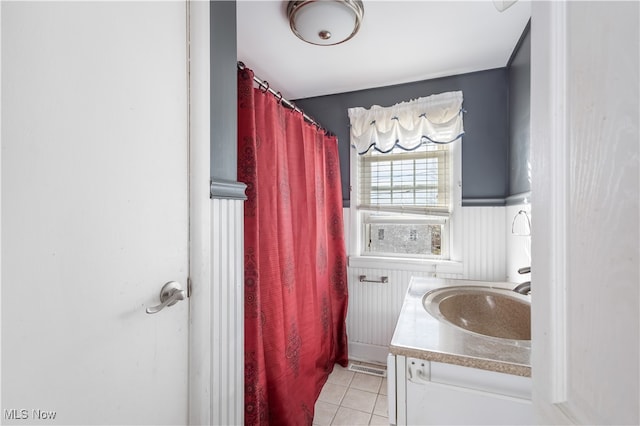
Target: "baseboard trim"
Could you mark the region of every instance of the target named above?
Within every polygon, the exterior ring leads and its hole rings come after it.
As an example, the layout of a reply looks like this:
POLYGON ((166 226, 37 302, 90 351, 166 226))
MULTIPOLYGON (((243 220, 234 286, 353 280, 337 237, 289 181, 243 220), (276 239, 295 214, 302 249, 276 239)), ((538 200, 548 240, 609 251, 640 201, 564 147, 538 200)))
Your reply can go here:
POLYGON ((348 342, 349 358, 351 360, 358 361, 382 365, 386 365, 387 361, 387 356, 389 352, 389 348, 385 346, 372 345, 358 342, 348 342))

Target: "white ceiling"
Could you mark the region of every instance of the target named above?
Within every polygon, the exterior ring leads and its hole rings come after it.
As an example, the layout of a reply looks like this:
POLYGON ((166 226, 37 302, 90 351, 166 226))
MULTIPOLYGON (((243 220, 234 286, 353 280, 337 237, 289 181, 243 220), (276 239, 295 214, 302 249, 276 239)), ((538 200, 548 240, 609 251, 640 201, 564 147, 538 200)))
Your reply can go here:
POLYGON ((530 16, 531 5, 529 0, 521 0, 502 13, 496 10, 491 0, 461 1, 394 1, 364 0, 364 17, 361 29, 355 37, 343 44, 332 46, 317 46, 303 42, 291 32, 286 15, 287 1, 259 1, 237 0, 237 43, 238 59, 254 70, 257 76, 269 82, 271 87, 283 94, 285 98, 296 99, 403 83, 501 67, 505 66, 530 16))

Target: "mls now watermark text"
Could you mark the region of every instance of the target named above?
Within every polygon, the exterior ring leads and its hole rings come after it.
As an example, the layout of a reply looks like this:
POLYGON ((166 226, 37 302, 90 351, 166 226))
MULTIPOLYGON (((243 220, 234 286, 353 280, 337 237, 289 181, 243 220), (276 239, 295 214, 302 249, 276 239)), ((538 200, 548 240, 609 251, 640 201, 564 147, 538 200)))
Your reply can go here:
POLYGON ((51 420, 55 419, 57 413, 55 411, 36 409, 4 409, 4 420, 25 420, 29 419, 36 420, 51 420))

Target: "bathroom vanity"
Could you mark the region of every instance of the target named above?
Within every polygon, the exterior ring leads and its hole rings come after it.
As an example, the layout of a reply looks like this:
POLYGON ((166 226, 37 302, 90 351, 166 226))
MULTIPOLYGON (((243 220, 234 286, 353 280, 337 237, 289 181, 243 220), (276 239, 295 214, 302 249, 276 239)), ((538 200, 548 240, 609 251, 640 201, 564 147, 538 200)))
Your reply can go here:
MULTIPOLYGON (((392 340, 388 357, 389 417, 391 424, 403 425, 456 424, 530 424, 534 422, 531 398, 530 340, 489 336, 464 329, 427 312, 424 302, 426 294, 444 288, 456 289, 470 286, 498 288, 511 290, 514 284, 415 277, 411 280, 392 340)), ((500 301, 489 295, 483 298, 492 306, 500 301)), ((474 306, 466 306, 466 310, 472 310, 474 306)), ((514 296, 515 301, 523 296, 514 296)))

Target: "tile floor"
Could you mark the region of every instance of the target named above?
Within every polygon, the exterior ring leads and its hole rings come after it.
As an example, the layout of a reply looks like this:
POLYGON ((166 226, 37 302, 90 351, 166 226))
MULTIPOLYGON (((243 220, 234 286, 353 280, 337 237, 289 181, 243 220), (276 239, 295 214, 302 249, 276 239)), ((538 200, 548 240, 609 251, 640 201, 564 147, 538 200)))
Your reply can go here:
POLYGON ((323 388, 315 406, 314 425, 389 425, 387 407, 387 379, 367 374, 354 372, 335 364, 334 369, 323 388))

